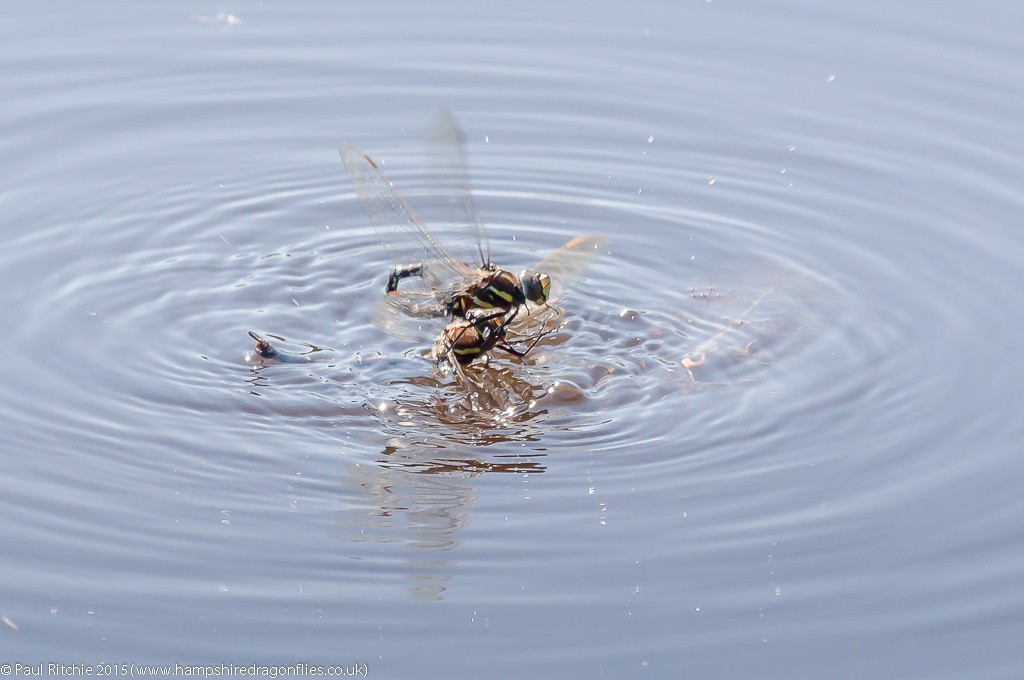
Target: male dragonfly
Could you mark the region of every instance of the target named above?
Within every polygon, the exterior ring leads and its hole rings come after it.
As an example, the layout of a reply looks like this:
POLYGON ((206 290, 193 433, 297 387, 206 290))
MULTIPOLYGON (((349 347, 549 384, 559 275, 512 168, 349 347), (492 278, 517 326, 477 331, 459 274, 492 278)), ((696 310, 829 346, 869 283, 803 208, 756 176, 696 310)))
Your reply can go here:
MULTIPOLYGON (((386 295, 374 308, 373 322, 384 331, 409 341, 424 338, 424 319, 448 316, 465 319, 473 309, 501 312, 494 319, 501 317, 500 327, 506 329, 527 302, 542 306, 573 278, 581 273, 606 240, 602 235, 578 236, 540 263, 536 271, 525 270, 518 276, 495 265, 490 259, 489 243, 483 223, 470 193, 464 158, 464 136, 451 114, 440 110, 433 121, 430 153, 436 194, 444 201, 454 233, 452 248, 446 247, 425 225, 372 158, 351 145, 343 146, 340 151, 345 168, 379 238, 395 264, 385 289, 386 295), (400 281, 416 277, 425 288, 416 290, 398 290, 400 281), (467 264, 466 259, 477 261, 475 265, 467 264)), ((479 327, 479 317, 469 325, 479 327)))

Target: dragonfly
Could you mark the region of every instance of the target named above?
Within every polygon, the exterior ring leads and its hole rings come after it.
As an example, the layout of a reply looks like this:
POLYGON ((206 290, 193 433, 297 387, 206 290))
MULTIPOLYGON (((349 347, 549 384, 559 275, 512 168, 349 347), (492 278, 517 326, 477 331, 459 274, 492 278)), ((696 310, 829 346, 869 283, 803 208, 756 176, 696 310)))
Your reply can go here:
POLYGON ((438 111, 433 120, 430 153, 434 191, 442 201, 452 236, 447 247, 423 222, 373 158, 350 144, 340 148, 343 164, 381 242, 395 264, 385 287, 385 296, 376 303, 371 317, 379 329, 405 340, 416 341, 436 332, 430 319, 448 317, 469 322, 459 325, 460 340, 451 345, 471 346, 467 339, 480 338, 475 344, 488 350, 500 345, 498 329, 508 330, 522 309, 530 310, 528 305, 545 306, 581 273, 605 243, 604 235, 594 234, 574 239, 530 270, 525 270, 517 275, 492 263, 486 229, 470 192, 464 152, 464 134, 449 111, 438 111), (400 283, 412 279, 420 288, 399 290, 400 283), (483 310, 479 316, 472 310, 483 310))
POLYGON ((504 312, 486 311, 475 309, 468 312, 466 318, 453 319, 444 327, 431 352, 431 356, 440 364, 447 359, 452 367, 459 371, 462 366, 487 357, 489 351, 496 348, 519 358, 525 357, 543 337, 557 330, 557 327, 538 332, 531 337, 521 339, 531 343, 524 349, 515 348, 508 336, 508 328, 511 321, 504 312))

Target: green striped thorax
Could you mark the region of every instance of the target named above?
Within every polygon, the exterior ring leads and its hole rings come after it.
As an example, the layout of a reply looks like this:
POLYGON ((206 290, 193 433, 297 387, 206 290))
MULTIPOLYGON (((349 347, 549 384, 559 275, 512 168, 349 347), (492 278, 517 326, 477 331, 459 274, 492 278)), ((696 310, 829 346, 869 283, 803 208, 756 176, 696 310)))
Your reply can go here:
POLYGON ((519 307, 528 301, 542 305, 548 298, 550 291, 550 279, 547 275, 524 270, 519 277, 506 270, 481 267, 478 271, 481 279, 463 294, 455 296, 450 305, 451 312, 463 318, 469 310, 474 308, 489 309, 511 309, 519 307))

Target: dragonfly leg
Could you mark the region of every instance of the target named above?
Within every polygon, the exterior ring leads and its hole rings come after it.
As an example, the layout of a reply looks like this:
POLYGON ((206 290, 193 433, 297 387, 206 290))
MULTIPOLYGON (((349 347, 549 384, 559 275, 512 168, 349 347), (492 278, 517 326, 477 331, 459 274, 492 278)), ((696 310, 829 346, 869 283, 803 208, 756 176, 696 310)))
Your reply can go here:
POLYGON ((491 347, 495 346, 497 338, 503 337, 504 331, 507 324, 507 320, 497 327, 490 326, 490 322, 502 317, 507 313, 503 310, 487 311, 472 309, 467 314, 465 320, 470 323, 462 327, 454 337, 449 336, 446 330, 442 335, 445 344, 444 351, 437 357, 438 365, 445 359, 453 357, 458 364, 470 363, 478 357, 486 357, 486 351, 491 347), (460 346, 463 337, 471 329, 475 330, 480 341, 472 346, 460 346))
POLYGON ((525 357, 528 353, 534 349, 541 339, 561 329, 559 328, 553 328, 551 329, 539 332, 532 338, 532 343, 524 350, 518 350, 509 343, 504 341, 495 345, 504 351, 513 355, 519 358, 525 357))
POLYGON ((391 293, 397 291, 400 280, 405 278, 422 275, 423 267, 422 263, 416 263, 414 264, 400 265, 395 267, 390 276, 386 288, 386 292, 391 293))
POLYGON ((474 356, 480 353, 478 349, 472 348, 460 352, 456 348, 463 336, 472 326, 464 326, 454 338, 445 337, 445 349, 437 359, 438 366, 447 358, 452 363, 459 364, 473 360, 471 358, 464 361, 463 357, 468 356, 474 356))

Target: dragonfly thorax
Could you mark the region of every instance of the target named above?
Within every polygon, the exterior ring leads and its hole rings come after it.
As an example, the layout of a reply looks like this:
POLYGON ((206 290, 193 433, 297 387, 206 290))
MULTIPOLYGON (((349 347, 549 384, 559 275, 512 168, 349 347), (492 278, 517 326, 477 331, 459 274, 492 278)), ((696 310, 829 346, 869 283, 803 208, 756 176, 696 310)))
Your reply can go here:
MULTIPOLYGON (((518 277, 507 270, 497 269, 492 270, 482 267, 477 270, 481 278, 478 282, 474 283, 467 292, 475 306, 484 309, 513 309, 525 303, 527 298, 524 293, 523 285, 518 277)), ((465 310, 452 307, 461 316, 465 316, 465 310)))

